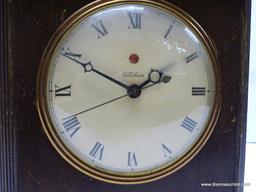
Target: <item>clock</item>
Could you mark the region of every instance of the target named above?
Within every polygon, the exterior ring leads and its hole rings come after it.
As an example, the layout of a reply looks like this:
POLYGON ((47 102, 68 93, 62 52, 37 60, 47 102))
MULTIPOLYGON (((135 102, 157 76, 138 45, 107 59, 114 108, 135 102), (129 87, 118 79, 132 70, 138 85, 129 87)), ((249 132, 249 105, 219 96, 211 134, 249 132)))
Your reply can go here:
POLYGON ((164 1, 142 0, 129 1, 125 0, 105 0, 94 2, 80 9, 65 21, 52 37, 42 57, 37 76, 37 107, 44 130, 49 140, 61 156, 74 167, 80 171, 94 178, 108 182, 122 184, 132 184, 149 182, 161 178, 174 172, 182 167, 192 159, 200 150, 206 142, 214 128, 220 110, 221 102, 220 73, 218 62, 217 53, 213 43, 197 22, 186 13, 172 4, 164 1))

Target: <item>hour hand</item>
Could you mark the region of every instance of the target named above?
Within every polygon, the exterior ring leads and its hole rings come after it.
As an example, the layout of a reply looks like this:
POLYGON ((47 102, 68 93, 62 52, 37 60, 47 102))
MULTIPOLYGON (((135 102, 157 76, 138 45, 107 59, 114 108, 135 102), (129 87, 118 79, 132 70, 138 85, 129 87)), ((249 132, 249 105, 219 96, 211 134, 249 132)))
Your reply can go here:
POLYGON ((144 88, 147 84, 151 83, 156 84, 161 82, 168 83, 171 79, 171 77, 166 75, 164 75, 164 73, 162 71, 158 70, 154 70, 152 69, 149 74, 148 77, 148 79, 141 84, 139 85, 140 89, 144 88))

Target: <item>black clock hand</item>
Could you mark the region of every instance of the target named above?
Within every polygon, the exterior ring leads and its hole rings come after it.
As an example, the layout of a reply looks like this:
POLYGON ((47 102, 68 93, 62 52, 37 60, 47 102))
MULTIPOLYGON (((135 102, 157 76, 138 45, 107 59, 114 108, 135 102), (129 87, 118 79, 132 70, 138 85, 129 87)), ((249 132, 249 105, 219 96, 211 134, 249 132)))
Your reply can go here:
POLYGON ((151 82, 152 83, 156 83, 160 81, 161 81, 161 79, 162 73, 160 71, 156 70, 151 70, 149 74, 148 75, 148 79, 141 84, 139 86, 140 90, 141 89, 145 86, 151 82))
POLYGON ((91 62, 85 63, 83 63, 77 60, 72 57, 67 55, 68 54, 62 54, 62 53, 60 54, 67 58, 81 65, 82 66, 83 66, 85 72, 90 72, 92 71, 101 76, 109 80, 126 89, 127 91, 128 87, 128 86, 113 78, 103 73, 98 70, 94 69, 93 64, 92 66, 91 62))
POLYGON ((141 84, 139 86, 140 90, 141 89, 148 84, 151 83, 155 84, 161 82, 161 81, 165 83, 168 83, 171 79, 171 77, 163 74, 163 72, 158 70, 151 70, 148 76, 148 79, 141 84))
POLYGON ((128 86, 115 79, 114 79, 111 77, 93 68, 92 71, 96 73, 109 80, 113 82, 126 89, 128 89, 128 86))
POLYGON ((163 74, 161 71, 157 70, 151 70, 151 71, 148 76, 148 79, 141 84, 139 85, 133 84, 129 86, 127 90, 128 96, 132 98, 136 98, 140 96, 142 91, 146 85, 150 83, 157 84, 161 82, 166 83, 168 83, 171 79, 171 77, 163 74))
POLYGON ((105 102, 95 106, 87 109, 78 113, 75 114, 64 119, 64 120, 72 117, 77 116, 90 111, 98 108, 105 105, 115 101, 123 98, 129 95, 126 94, 121 96, 120 96, 116 98, 105 102))

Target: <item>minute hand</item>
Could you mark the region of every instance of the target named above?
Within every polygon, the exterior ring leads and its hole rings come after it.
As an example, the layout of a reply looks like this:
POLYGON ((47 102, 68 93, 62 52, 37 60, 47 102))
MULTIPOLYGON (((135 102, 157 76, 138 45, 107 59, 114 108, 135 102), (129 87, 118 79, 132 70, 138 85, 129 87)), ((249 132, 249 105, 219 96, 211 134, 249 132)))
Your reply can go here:
POLYGON ((67 58, 79 64, 83 67, 85 72, 90 72, 92 71, 105 78, 113 82, 126 89, 127 91, 128 87, 128 86, 113 78, 95 69, 94 68, 92 64, 90 63, 92 62, 84 63, 66 54, 60 54, 67 58))
POLYGON ((92 71, 109 80, 113 82, 126 89, 128 89, 128 86, 117 80, 99 71, 93 68, 92 71))

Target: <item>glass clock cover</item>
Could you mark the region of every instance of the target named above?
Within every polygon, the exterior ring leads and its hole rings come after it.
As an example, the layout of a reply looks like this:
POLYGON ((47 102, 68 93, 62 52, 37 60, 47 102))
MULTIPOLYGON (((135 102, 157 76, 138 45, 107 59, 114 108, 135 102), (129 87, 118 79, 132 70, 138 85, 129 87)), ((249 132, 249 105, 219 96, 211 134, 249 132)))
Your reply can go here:
POLYGON ((218 85, 216 62, 209 42, 203 38, 201 32, 177 13, 163 9, 167 6, 139 3, 117 3, 102 6, 98 4, 90 11, 79 11, 67 22, 57 32, 48 47, 42 60, 42 66, 39 73, 39 101, 44 103, 40 110, 46 131, 52 142, 57 147, 61 154, 77 168, 95 177, 101 177, 105 180, 130 180, 136 183, 136 177, 151 180, 156 176, 160 177, 165 174, 161 170, 167 170, 171 172, 194 156, 211 132, 217 115, 218 85))

